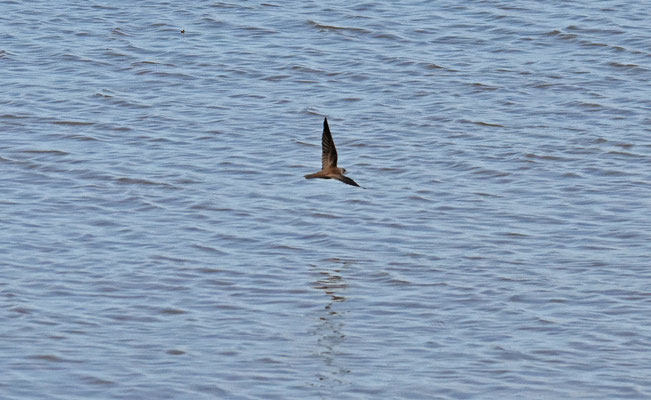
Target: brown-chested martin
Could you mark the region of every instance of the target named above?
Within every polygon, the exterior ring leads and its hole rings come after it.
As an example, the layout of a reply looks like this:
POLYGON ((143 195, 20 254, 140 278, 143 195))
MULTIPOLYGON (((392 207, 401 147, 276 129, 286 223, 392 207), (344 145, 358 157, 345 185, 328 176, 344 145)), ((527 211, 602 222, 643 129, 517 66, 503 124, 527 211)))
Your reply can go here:
POLYGON ((327 117, 324 120, 324 125, 322 137, 322 170, 312 174, 305 175, 306 179, 322 178, 323 179, 335 179, 354 186, 360 187, 355 181, 348 177, 344 176, 346 169, 337 167, 337 151, 328 126, 327 117))

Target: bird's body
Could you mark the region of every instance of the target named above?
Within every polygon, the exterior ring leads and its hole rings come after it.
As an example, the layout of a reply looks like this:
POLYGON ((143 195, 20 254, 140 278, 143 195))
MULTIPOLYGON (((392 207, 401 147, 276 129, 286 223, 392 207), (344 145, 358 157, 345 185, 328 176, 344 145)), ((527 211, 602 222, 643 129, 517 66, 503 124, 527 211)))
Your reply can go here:
POLYGON ((312 174, 305 175, 305 179, 312 179, 316 178, 327 179, 335 179, 354 186, 359 186, 355 181, 348 177, 344 176, 346 169, 337 167, 337 162, 338 160, 336 148, 329 129, 327 118, 324 118, 324 125, 322 137, 322 170, 312 174))

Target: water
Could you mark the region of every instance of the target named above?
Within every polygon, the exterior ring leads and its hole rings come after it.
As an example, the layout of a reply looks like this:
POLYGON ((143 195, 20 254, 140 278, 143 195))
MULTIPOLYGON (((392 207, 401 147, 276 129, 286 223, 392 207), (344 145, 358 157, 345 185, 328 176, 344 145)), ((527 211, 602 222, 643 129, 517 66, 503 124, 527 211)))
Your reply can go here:
POLYGON ((577 398, 651 398, 651 259, 651 128, 651 36, 648 31, 649 9, 645 3, 618 0, 595 2, 384 2, 368 3, 260 2, 3 2, 0 6, 0 290, 0 396, 4 399, 156 399, 577 398), (302 179, 319 168, 322 116, 328 116, 341 164, 365 190, 332 181, 302 179))

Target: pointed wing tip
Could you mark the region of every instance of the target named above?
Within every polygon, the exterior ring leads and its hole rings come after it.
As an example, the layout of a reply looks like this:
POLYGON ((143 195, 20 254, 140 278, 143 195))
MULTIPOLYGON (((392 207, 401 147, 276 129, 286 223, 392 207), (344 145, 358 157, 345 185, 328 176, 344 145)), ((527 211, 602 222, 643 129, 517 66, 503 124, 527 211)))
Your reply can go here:
POLYGON ((346 176, 341 175, 341 178, 337 179, 339 180, 346 184, 358 187, 362 187, 358 184, 352 179, 346 176))

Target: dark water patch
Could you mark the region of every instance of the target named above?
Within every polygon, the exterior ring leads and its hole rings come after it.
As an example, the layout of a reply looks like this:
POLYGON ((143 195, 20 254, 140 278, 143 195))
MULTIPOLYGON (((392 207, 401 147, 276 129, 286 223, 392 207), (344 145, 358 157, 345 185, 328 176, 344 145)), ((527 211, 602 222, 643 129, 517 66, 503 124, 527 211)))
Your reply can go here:
POLYGON ((58 150, 24 150, 21 152, 28 154, 38 154, 55 155, 59 156, 70 155, 67 152, 58 150))
POLYGON ((568 162, 577 161, 577 158, 567 157, 556 155, 539 155, 531 153, 528 153, 523 156, 529 159, 533 159, 547 161, 557 161, 568 162))
POLYGON ((30 116, 26 115, 7 114, 2 114, 0 117, 2 119, 23 119, 30 118, 30 116))
POLYGON ((60 125, 79 126, 91 126, 95 124, 93 122, 79 121, 68 121, 64 120, 62 121, 53 121, 52 123, 56 125, 60 125))
POLYGON ((635 146, 634 144, 630 143, 616 143, 613 145, 627 149, 629 149, 635 146))
POLYGON ((425 69, 434 70, 440 69, 444 69, 446 68, 439 65, 432 63, 423 64, 425 69))
POLYGON ((134 185, 155 186, 159 186, 169 188, 176 188, 175 186, 167 183, 161 182, 152 181, 147 179, 139 178, 119 177, 121 178, 113 178, 114 181, 120 184, 125 185, 134 185))
POLYGON ((111 32, 112 35, 118 36, 129 37, 130 35, 125 32, 124 31, 123 29, 119 28, 114 28, 111 32))
POLYGON ((331 25, 322 24, 311 20, 307 20, 308 24, 313 27, 321 31, 343 32, 357 33, 361 33, 368 34, 372 32, 362 28, 331 25))
POLYGON ((617 69, 629 71, 644 72, 645 72, 649 70, 636 64, 613 62, 615 61, 611 62, 608 62, 607 65, 609 66, 617 69))
POLYGON ((607 154, 615 156, 623 157, 628 158, 628 157, 635 158, 645 159, 649 159, 649 156, 645 155, 622 151, 609 151, 607 154))
POLYGON ((577 38, 577 35, 575 34, 563 33, 562 31, 558 30, 553 30, 544 34, 544 36, 556 37, 563 40, 572 40, 577 38))
POLYGON ((79 360, 75 360, 63 358, 53 354, 40 354, 36 355, 30 356, 28 357, 39 361, 45 361, 55 363, 83 363, 83 361, 79 360))
POLYGON ((98 377, 96 376, 89 375, 81 377, 82 382, 83 382, 90 385, 97 386, 112 386, 117 384, 116 382, 98 377))
POLYGON ((491 91, 498 90, 501 88, 494 86, 485 84, 477 82, 471 84, 472 87, 480 91, 491 91))
POLYGON ((496 123, 492 123, 480 121, 475 121, 462 119, 458 122, 469 124, 472 124, 480 126, 491 127, 495 127, 504 128, 505 126, 501 124, 496 123))
POLYGON ((477 175, 489 176, 494 177, 503 177, 511 175, 511 173, 504 171, 485 169, 481 168, 483 169, 478 169, 472 172, 472 174, 477 175))
POLYGON ((192 247, 199 250, 213 254, 226 255, 227 253, 216 248, 211 246, 207 246, 203 245, 193 244, 192 247))
POLYGON ((160 311, 161 314, 176 315, 186 314, 187 312, 188 311, 178 309, 170 308, 166 308, 161 310, 160 311))
MULTIPOLYGON (((291 78, 291 76, 289 75, 279 74, 281 75, 276 75, 266 76, 262 78, 262 80, 267 81, 272 81, 272 82, 276 81, 280 81, 291 78)), ((264 98, 264 96, 260 97, 258 98, 264 98)))
POLYGON ((84 142, 95 141, 101 141, 98 138, 86 135, 74 134, 68 134, 70 135, 65 135, 65 138, 84 142))

